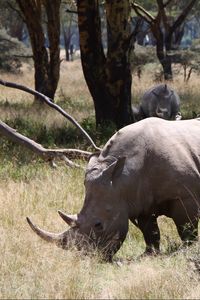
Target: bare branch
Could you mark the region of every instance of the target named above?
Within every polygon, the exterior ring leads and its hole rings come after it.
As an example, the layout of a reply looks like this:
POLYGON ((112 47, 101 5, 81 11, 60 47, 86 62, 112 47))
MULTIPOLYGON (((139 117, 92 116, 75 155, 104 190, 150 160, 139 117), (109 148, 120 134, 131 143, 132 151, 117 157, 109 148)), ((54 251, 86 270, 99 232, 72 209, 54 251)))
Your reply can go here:
POLYGON ((169 0, 167 1, 162 5, 165 7, 169 5, 172 0, 169 0))
POLYGON ((140 27, 142 20, 142 18, 141 18, 137 20, 136 23, 135 27, 133 31, 130 35, 128 39, 128 44, 130 45, 129 48, 129 58, 132 51, 134 48, 134 44, 136 40, 136 37, 139 32, 140 27))
POLYGON ((74 14, 78 14, 78 12, 73 10, 67 9, 66 8, 65 12, 74 14))
POLYGON ((16 42, 9 39, 4 38, 0 38, 0 42, 7 42, 14 45, 16 44, 16 42))
POLYGON ((154 22, 155 20, 155 18, 141 6, 138 4, 134 2, 135 3, 131 3, 131 6, 139 16, 143 18, 147 22, 150 24, 154 22))
POLYGON ((190 2, 185 8, 176 20, 171 28, 171 32, 173 32, 177 29, 176 28, 180 26, 186 18, 189 13, 194 5, 195 5, 196 1, 197 0, 191 0, 190 2))
POLYGON ((23 58, 28 59, 33 58, 33 55, 12 55, 13 57, 18 58, 23 58))
POLYGON ((47 149, 42 146, 31 139, 17 132, 17 131, 6 124, 4 122, 0 121, 0 134, 1 134, 6 137, 12 141, 17 143, 27 148, 35 153, 39 156, 46 161, 53 161, 53 159, 59 159, 64 160, 67 165, 71 167, 80 167, 79 165, 72 162, 68 157, 72 158, 83 159, 85 160, 89 158, 89 156, 93 153, 86 151, 84 151, 76 149, 47 149))
POLYGON ((38 97, 40 99, 48 105, 56 110, 60 113, 66 118, 72 122, 82 133, 85 136, 95 149, 96 150, 100 150, 100 148, 96 146, 96 145, 92 139, 89 135, 75 119, 66 112, 58 105, 52 102, 52 99, 51 99, 45 95, 34 90, 25 86, 18 84, 10 82, 5 81, 1 79, 0 78, 0 83, 1 85, 17 89, 24 91, 38 97))
POLYGON ((16 9, 8 0, 7 4, 11 9, 17 13, 19 17, 23 20, 24 23, 25 21, 25 20, 22 14, 21 14, 20 10, 16 9))

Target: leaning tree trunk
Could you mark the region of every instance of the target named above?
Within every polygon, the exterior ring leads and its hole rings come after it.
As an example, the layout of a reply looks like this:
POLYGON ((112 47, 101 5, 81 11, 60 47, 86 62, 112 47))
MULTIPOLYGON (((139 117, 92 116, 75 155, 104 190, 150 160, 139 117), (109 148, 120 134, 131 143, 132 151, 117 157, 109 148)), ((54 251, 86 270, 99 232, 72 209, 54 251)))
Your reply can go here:
POLYGON ((78 8, 78 19, 80 38, 81 59, 84 74, 86 81, 94 102, 96 121, 96 125, 101 127, 110 122, 114 123, 118 129, 120 128, 134 121, 133 120, 131 105, 131 75, 130 66, 128 58, 129 42, 129 31, 128 16, 129 12, 128 5, 129 1, 107 1, 106 6, 108 29, 109 34, 108 43, 107 55, 104 54, 101 37, 101 24, 99 12, 99 4, 97 0, 93 1, 88 0, 80 1, 77 2, 78 8))

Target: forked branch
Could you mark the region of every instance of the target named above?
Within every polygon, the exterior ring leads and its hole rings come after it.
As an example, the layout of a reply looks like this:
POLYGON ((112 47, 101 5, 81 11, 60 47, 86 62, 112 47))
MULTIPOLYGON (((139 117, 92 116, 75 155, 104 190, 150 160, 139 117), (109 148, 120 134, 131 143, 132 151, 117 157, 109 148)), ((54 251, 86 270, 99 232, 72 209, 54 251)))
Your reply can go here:
POLYGON ((96 146, 96 145, 92 139, 89 135, 76 120, 65 111, 58 105, 52 102, 52 100, 48 97, 43 94, 36 91, 32 89, 22 85, 11 82, 3 81, 5 80, 0 79, 0 84, 4 86, 13 88, 21 90, 36 96, 48 105, 56 110, 66 118, 72 122, 82 133, 97 151, 101 149, 100 148, 96 146))
POLYGON ((138 15, 146 21, 147 23, 152 24, 154 21, 155 23, 155 18, 141 6, 138 4, 134 2, 133 3, 132 1, 131 6, 135 11, 137 14, 138 15))
POLYGON ((55 158, 59 159, 64 160, 67 165, 71 167, 80 167, 79 165, 72 162, 69 158, 73 159, 75 158, 88 159, 91 154, 91 152, 84 151, 76 149, 47 149, 42 146, 31 139, 19 133, 14 129, 10 127, 6 124, 4 122, 0 121, 0 134, 1 134, 14 142, 15 142, 29 149, 35 153, 43 159, 52 162, 55 158))

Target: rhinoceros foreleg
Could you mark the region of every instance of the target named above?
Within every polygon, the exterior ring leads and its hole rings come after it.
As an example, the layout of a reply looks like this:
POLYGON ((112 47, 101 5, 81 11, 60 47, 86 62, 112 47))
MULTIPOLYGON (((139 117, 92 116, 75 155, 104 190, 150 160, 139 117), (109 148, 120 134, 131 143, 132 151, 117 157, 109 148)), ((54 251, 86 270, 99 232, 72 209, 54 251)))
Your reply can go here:
POLYGON ((139 228, 142 232, 146 243, 146 247, 145 254, 154 254, 159 253, 160 249, 159 250, 160 242, 160 233, 159 228, 157 222, 157 217, 154 215, 150 215, 152 216, 142 216, 138 217, 137 222, 138 220, 138 226, 139 228))

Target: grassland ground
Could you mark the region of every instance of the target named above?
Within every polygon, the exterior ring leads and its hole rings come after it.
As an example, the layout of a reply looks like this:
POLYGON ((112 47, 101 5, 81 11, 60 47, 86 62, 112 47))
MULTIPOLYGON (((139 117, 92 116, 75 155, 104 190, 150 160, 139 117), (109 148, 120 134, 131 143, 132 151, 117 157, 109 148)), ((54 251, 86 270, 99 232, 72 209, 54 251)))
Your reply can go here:
MULTIPOLYGON (((161 255, 153 257, 140 257, 145 247, 143 237, 137 228, 131 224, 126 240, 115 258, 114 264, 102 263, 98 255, 91 257, 86 257, 75 249, 65 251, 42 241, 31 231, 26 221, 26 216, 31 217, 33 221, 46 230, 58 232, 65 230, 66 225, 57 214, 58 209, 71 213, 77 213, 81 208, 84 197, 84 170, 67 168, 59 161, 57 168, 53 169, 30 152, 0 137, 0 276, 0 299, 120 299, 200 299, 200 246, 199 241, 189 248, 181 248, 181 243, 174 225, 170 219, 163 217, 158 218, 161 232, 161 255)), ((43 106, 39 110, 33 104, 33 97, 17 90, 0 87, 0 107, 1 119, 15 126, 18 130, 46 146, 78 147, 82 149, 88 146, 84 139, 76 138, 77 133, 67 121, 54 111, 43 106)), ((55 101, 86 126, 92 126, 94 118, 94 111, 92 101, 83 77, 79 60, 61 64, 61 77, 55 101)), ((192 111, 198 112, 200 101, 198 77, 192 77, 188 84, 183 84, 183 80, 180 75, 171 84, 181 96, 181 108, 184 118, 192 117, 192 111)), ((133 81, 133 103, 137 102, 140 95, 150 86, 154 84, 147 70, 140 81, 134 76, 133 81)), ((33 70, 28 66, 24 66, 24 73, 19 76, 3 74, 4 79, 33 87, 33 70)))

